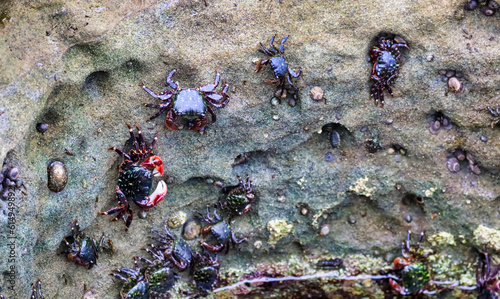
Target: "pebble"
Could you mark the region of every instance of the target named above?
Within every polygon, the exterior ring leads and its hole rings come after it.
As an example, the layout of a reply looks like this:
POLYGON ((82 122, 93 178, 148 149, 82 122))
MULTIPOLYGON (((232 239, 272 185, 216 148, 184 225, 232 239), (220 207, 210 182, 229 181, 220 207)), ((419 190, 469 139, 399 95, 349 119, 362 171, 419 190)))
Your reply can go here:
POLYGON ((325 155, 325 161, 328 162, 332 162, 334 160, 334 156, 331 152, 327 152, 325 155))
POLYGON ((348 217, 348 223, 351 224, 355 224, 357 221, 356 217, 355 217, 351 215, 351 216, 348 217))
POLYGON ((388 149, 388 154, 392 155, 393 153, 394 155, 395 151, 392 147, 388 149))
POLYGON ((388 119, 384 122, 389 125, 393 123, 395 121, 392 119, 388 119))
POLYGON ((487 142, 488 140, 489 139, 485 136, 483 134, 480 138, 481 141, 483 142, 487 142))
POLYGON ((312 100, 319 101, 323 100, 324 94, 324 92, 321 87, 317 86, 315 86, 310 90, 309 94, 312 100))
POLYGON ((148 213, 146 213, 148 212, 144 210, 140 210, 138 213, 138 215, 140 219, 144 219, 146 218, 148 213))
POLYGON ((41 133, 43 133, 47 131, 48 129, 48 124, 44 123, 37 123, 36 126, 36 130, 41 133))
POLYGON ((207 180, 206 178, 206 183, 209 184, 213 184, 214 182, 214 180, 209 178, 207 180))
POLYGON ((359 130, 362 132, 366 132, 368 130, 368 126, 364 126, 359 130))
POLYGON ((296 106, 296 102, 295 99, 292 98, 288 100, 288 104, 290 107, 294 107, 296 106))
POLYGON ((59 161, 54 161, 49 165, 47 169, 48 181, 47 185, 50 190, 56 193, 62 191, 65 187, 67 183, 68 179, 68 173, 65 164, 59 161))
POLYGON ((336 120, 340 120, 341 119, 341 115, 337 113, 335 116, 336 120))
POLYGON ((402 158, 401 160, 401 155, 397 154, 396 156, 395 154, 395 161, 397 162, 401 162, 402 158))
POLYGON ((427 54, 426 60, 429 62, 433 61, 434 57, 434 55, 432 54, 428 55, 427 54))
POLYGON ((406 214, 404 217, 404 218, 407 223, 411 223, 412 221, 412 216, 410 214, 406 214))
POLYGON ((307 208, 302 208, 301 210, 301 214, 305 216, 306 214, 307 216, 308 212, 307 208))
POLYGON ((330 231, 330 229, 329 225, 323 225, 320 230, 320 231, 319 235, 322 236, 328 235, 330 231))
POLYGON ((275 114, 274 116, 273 114, 273 120, 277 121, 281 118, 279 116, 275 114))
POLYGON ((201 227, 196 220, 192 219, 190 219, 184 223, 183 230, 183 234, 186 239, 191 240, 195 238, 200 234, 201 228, 201 227))

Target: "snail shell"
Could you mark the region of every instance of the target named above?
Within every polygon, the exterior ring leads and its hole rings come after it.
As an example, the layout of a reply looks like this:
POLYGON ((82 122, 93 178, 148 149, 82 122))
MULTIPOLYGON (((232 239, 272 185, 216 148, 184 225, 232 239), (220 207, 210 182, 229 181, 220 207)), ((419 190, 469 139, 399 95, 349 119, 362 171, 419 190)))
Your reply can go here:
POLYGON ((451 157, 453 158, 448 159, 446 164, 449 171, 453 173, 460 171, 460 166, 458 161, 457 158, 451 157))

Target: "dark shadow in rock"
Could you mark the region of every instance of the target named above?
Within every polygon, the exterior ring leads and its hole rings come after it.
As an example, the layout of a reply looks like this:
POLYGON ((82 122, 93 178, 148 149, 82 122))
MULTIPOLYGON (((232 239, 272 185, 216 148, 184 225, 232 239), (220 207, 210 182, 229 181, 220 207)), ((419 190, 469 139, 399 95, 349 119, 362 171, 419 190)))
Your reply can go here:
POLYGON ((403 205, 410 206, 416 206, 421 208, 422 210, 425 203, 423 198, 414 194, 410 193, 408 193, 403 196, 402 201, 401 201, 403 205))
POLYGON ((91 98, 96 98, 101 97, 105 95, 105 91, 109 81, 110 75, 107 71, 96 71, 87 76, 83 85, 82 90, 88 93, 91 98))

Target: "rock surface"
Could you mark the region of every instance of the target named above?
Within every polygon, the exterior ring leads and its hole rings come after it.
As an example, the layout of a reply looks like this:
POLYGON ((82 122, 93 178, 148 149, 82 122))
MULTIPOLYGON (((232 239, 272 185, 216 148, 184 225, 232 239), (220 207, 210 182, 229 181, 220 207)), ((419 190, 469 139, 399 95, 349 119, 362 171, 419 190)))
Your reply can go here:
POLYGON ((236 185, 236 175, 251 174, 257 198, 249 213, 236 219, 232 226, 238 236, 248 239, 222 259, 222 272, 267 261, 288 260, 295 257, 321 256, 326 253, 343 254, 386 255, 389 267, 409 229, 437 234, 443 230, 464 241, 440 250, 453 252, 455 260, 472 262, 476 259, 469 249, 474 230, 481 224, 494 229, 500 227, 499 213, 500 127, 490 128, 492 116, 486 108, 499 104, 500 58, 499 16, 485 17, 478 12, 463 12, 463 0, 439 1, 347 1, 253 0, 211 1, 185 0, 171 1, 5 1, 0 4, 1 21, 0 124, 0 157, 6 167, 17 166, 27 189, 26 195, 16 192, 15 231, 11 234, 8 222, 8 201, 0 201, 0 269, 4 276, 1 292, 8 298, 30 293, 30 282, 42 277, 44 293, 48 298, 70 298, 83 293, 84 282, 95 290, 98 298, 118 298, 120 286, 107 275, 113 268, 132 266, 132 255, 140 255, 150 229, 161 229, 169 214, 180 209, 192 217, 219 198, 221 189, 206 179, 236 185), (160 136, 154 152, 164 158, 168 187, 168 196, 142 219, 136 216, 127 234, 121 222, 109 223, 110 217, 96 214, 115 205, 114 192, 121 158, 107 147, 131 148, 125 122, 140 125, 148 142, 159 130, 160 136), (158 102, 139 87, 141 81, 156 92, 164 90, 165 77, 173 68, 180 68, 174 79, 183 87, 195 87, 212 83, 216 68, 230 85, 230 102, 225 109, 216 109, 217 122, 209 125, 204 135, 185 130, 171 131, 164 126, 164 115, 145 123, 157 111, 141 104, 158 102), (395 98, 386 94, 385 109, 376 108, 369 97, 371 64, 366 59, 375 37, 382 32, 403 36, 411 50, 403 52, 401 71, 393 86, 395 98), (284 54, 292 70, 302 66, 303 75, 292 82, 301 89, 296 106, 269 104, 276 88, 263 81, 272 78, 268 65, 255 75, 253 61, 267 58, 258 51, 260 41, 266 45, 274 33, 277 41, 290 34, 284 54), (77 217, 86 234, 98 238, 103 232, 113 240, 115 253, 101 253, 97 266, 89 270, 71 263, 57 252, 62 238, 70 233, 69 223, 77 217), (446 167, 447 155, 460 147, 478 159, 482 174, 476 176, 464 163, 460 172, 450 173, 446 167), (65 163, 70 177, 64 190, 55 194, 47 188, 47 166, 56 159, 65 163), (464 73, 465 92, 449 94, 437 71, 450 68, 464 73), (269 244, 268 220, 278 218, 293 226, 289 234, 269 244), (452 128, 432 135, 427 128, 439 111, 453 122, 452 128), (333 150, 322 127, 331 123, 339 124, 341 146, 333 150), (363 144, 373 135, 378 135, 384 149, 370 154, 363 144), (312 101, 308 94, 313 85, 322 87, 326 101, 312 101), (4 272, 14 266, 16 272, 13 292, 4 272), (236 157, 244 152, 249 161, 233 166, 236 157), (42 134, 36 130, 36 123, 48 123, 49 129, 42 134), (397 158, 387 150, 405 148, 405 154, 397 158), (8 245, 10 236, 16 236, 13 259, 8 245), (323 224, 331 227, 329 235, 317 236, 323 224), (333 161, 324 161, 327 152, 333 152, 333 161), (410 224, 404 219, 410 213, 410 224))

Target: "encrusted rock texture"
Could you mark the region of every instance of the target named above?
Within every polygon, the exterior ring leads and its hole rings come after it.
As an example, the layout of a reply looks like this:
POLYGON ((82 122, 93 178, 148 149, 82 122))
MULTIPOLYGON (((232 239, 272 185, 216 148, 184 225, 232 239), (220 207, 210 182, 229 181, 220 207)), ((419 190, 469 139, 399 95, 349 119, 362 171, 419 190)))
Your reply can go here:
MULTIPOLYGON (((0 200, 0 272, 4 273, 1 292, 8 298, 29 296, 32 281, 41 277, 46 298, 75 298, 83 295, 83 285, 94 288, 99 298, 119 298, 120 283, 114 283, 108 275, 113 268, 132 267, 132 255, 143 255, 150 229, 161 229, 169 214, 180 209, 191 218, 219 199, 222 191, 215 181, 228 186, 237 184, 236 175, 252 177, 256 198, 249 213, 236 219, 232 225, 237 236, 248 240, 220 257, 223 274, 261 263, 277 263, 295 258, 305 260, 331 255, 340 256, 356 254, 383 257, 389 269, 409 229, 432 236, 446 231, 458 240, 432 249, 472 268, 476 260, 475 247, 484 249, 473 233, 480 225, 493 229, 499 229, 500 126, 491 128, 493 116, 487 108, 500 104, 500 16, 485 17, 478 11, 463 11, 464 1, 391 1, 211 0, 145 1, 3 1, 0 5, 0 48, 0 158, 5 168, 17 166, 27 193, 16 192, 15 262, 9 262, 8 201, 0 200), (134 204, 134 218, 128 233, 122 221, 109 222, 111 216, 96 215, 116 205, 114 194, 121 158, 107 147, 114 146, 128 150, 132 147, 125 121, 140 126, 148 143, 159 130, 160 134, 154 152, 164 160, 168 196, 141 220, 134 204), (140 82, 157 92, 165 90, 165 76, 173 69, 180 68, 174 79, 183 87, 196 87, 212 83, 217 68, 229 86, 230 103, 223 109, 214 108, 218 121, 208 125, 204 134, 187 130, 171 131, 164 125, 165 115, 146 122, 157 111, 142 104, 159 102, 141 89, 140 82), (410 50, 403 49, 399 75, 392 86, 394 98, 385 92, 385 108, 375 107, 369 96, 371 67, 367 54, 380 34, 397 35, 406 41, 410 50), (276 34, 276 47, 285 35, 291 35, 285 44, 285 56, 291 69, 304 72, 292 82, 300 88, 294 107, 289 106, 290 94, 276 106, 270 104, 277 88, 263 81, 274 78, 268 65, 255 74, 255 62, 267 57, 257 50, 276 34), (100 253, 97 266, 89 270, 69 262, 64 255, 58 254, 62 238, 70 234, 69 222, 77 217, 86 234, 98 239, 103 233, 113 241, 115 253, 100 253), (56 160, 64 162, 70 176, 64 190, 56 194, 47 188, 47 165, 56 160), (449 172, 446 161, 457 147, 464 150, 477 160, 481 174, 472 173, 466 159, 457 173, 449 172), (438 70, 460 71, 465 89, 460 93, 449 92, 438 70), (452 126, 432 134, 428 128, 440 112, 452 122, 452 126), (323 126, 334 123, 340 135, 340 147, 332 148, 323 126), (379 138, 383 149, 371 154, 365 147, 366 139, 379 138), (313 101, 308 94, 314 85, 323 88, 325 101, 313 101), (8 290, 6 271, 15 264, 15 291, 8 290), (270 233, 268 223, 286 223, 279 233, 270 233), (48 123, 49 129, 43 134, 35 130, 37 122, 48 123), (246 163, 234 163, 241 153, 247 157, 246 163), (329 234, 317 235, 328 224, 329 234)), ((184 273, 185 287, 191 283, 184 273)), ((199 238, 189 242, 198 247, 199 238)), ((426 240, 422 246, 433 248, 426 240)))

